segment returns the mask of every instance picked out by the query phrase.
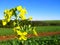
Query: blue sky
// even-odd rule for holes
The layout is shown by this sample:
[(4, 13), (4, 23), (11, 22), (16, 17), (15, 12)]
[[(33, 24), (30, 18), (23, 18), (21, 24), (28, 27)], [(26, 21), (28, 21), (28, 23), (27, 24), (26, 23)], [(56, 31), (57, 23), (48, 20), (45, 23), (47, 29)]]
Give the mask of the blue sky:
[(5, 9), (10, 9), (20, 5), (27, 9), (28, 12), (27, 17), (32, 16), (33, 18), (33, 20), (60, 20), (60, 0), (0, 0), (0, 19), (3, 19), (3, 15), (5, 15), (3, 13)]

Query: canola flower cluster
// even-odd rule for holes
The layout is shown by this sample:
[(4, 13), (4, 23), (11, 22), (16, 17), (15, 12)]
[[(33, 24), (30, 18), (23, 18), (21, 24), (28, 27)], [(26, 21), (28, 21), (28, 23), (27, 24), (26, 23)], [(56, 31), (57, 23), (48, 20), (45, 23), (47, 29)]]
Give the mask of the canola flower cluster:
[(13, 28), (14, 32), (16, 32), (18, 36), (18, 40), (27, 40), (27, 32), (26, 31), (22, 32), (20, 26), (16, 26), (18, 27), (14, 27), (14, 30)]
[[(26, 16), (25, 15), (27, 14), (27, 10), (25, 9), (26, 8), (22, 9), (22, 6), (18, 6), (17, 9), (20, 13), (19, 16), (22, 20), (26, 20)], [(30, 17), (29, 20), (32, 20), (32, 17)]]
[[(2, 20), (3, 26), (5, 26), (9, 21), (10, 23), (10, 20), (13, 15), (17, 16), (16, 13), (16, 11), (19, 11), (19, 16), (21, 19), (22, 20), (26, 20), (26, 16), (24, 16), (28, 13), (27, 12), (25, 8), (22, 8), (22, 6), (16, 6), (18, 7), (8, 10), (8, 9), (4, 11), (4, 20)], [(32, 20), (32, 17), (30, 17), (29, 20)]]
[(5, 16), (4, 14), (4, 20), (2, 20), (3, 26), (7, 24), (7, 22), (10, 22), (10, 19), (13, 14), (13, 13), (12, 9), (11, 11), (9, 10), (5, 10), (4, 12)]
[(19, 15), (22, 20), (25, 20), (26, 18), (25, 14), (27, 14), (27, 12), (25, 8), (23, 9), (22, 10), (22, 6), (18, 6), (17, 9), (20, 13)]
[[(26, 19), (26, 14), (27, 14), (27, 12), (25, 8), (22, 8), (22, 6), (18, 6), (16, 8), (13, 8), (9, 10), (6, 10), (4, 11), (4, 19), (2, 21), (4, 27), (7, 23), (10, 22), (11, 19), (12, 17), (15, 16), (15, 18), (17, 20), (17, 22), (13, 22), (14, 25), (15, 26), (14, 29), (13, 28), (14, 32), (16, 32), (18, 40), (21, 40), (22, 41), (22, 40), (27, 40), (27, 34), (29, 33), (28, 30), (30, 31), (33, 31), (33, 32), (36, 36), (38, 36), (37, 32), (35, 31), (35, 27), (32, 29), (30, 24), (29, 25), (24, 25), (24, 26), (19, 25), (20, 23), (18, 23), (19, 21), (18, 19), (25, 21), (24, 20), (32, 20), (32, 17), (30, 17), (30, 18)], [(16, 13), (17, 11), (19, 14)], [(27, 28), (29, 28), (27, 29)], [(25, 29), (26, 29), (26, 30)], [(27, 30), (27, 31), (26, 30)]]

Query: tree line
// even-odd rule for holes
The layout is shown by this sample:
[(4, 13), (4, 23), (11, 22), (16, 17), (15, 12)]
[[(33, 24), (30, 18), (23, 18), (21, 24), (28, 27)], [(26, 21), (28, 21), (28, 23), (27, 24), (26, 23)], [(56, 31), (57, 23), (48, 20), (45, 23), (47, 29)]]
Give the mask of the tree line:
[[(26, 23), (27, 24), (31, 23), (32, 26), (60, 26), (60, 21), (28, 21), (30, 22)], [(13, 28), (13, 20), (12, 20), (8, 23), (6, 24), (8, 25), (4, 26), (2, 24), (2, 20), (0, 20), (0, 28)], [(24, 21), (24, 23), (25, 23), (25, 22)], [(22, 23), (22, 25), (23, 25), (23, 24)]]

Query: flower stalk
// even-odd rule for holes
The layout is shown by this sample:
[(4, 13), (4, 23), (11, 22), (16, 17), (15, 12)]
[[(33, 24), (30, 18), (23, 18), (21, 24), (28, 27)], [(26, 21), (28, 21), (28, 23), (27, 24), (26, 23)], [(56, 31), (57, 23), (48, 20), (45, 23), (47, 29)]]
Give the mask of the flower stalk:
[[(23, 44), (25, 40), (26, 41), (28, 38), (27, 39), (27, 35), (31, 30), (31, 33), (36, 34), (34, 35), (38, 36), (37, 31), (36, 33), (35, 28), (35, 27), (32, 28), (30, 23), (29, 25), (29, 21), (33, 20), (32, 19), (32, 17), (28, 18), (29, 19), (26, 18), (27, 10), (21, 6), (18, 6), (9, 10), (5, 10), (4, 13), (4, 20), (2, 20), (3, 26), (5, 26), (9, 21), (10, 23), (11, 18), (14, 17), (15, 17), (13, 24), (14, 25), (14, 29), (13, 29), (15, 33), (16, 31), (17, 39), (20, 40)], [(33, 31), (33, 32), (32, 33), (32, 31)]]

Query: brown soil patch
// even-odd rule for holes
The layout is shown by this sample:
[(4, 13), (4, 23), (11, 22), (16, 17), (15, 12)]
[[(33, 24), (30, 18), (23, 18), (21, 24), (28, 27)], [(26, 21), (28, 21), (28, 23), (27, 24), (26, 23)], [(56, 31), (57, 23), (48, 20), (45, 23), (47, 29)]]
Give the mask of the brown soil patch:
[[(60, 32), (41, 32), (43, 33), (38, 33), (38, 36), (50, 36), (60, 34)], [(8, 40), (16, 38), (16, 35), (11, 35), (7, 36), (0, 36), (0, 40)], [(36, 35), (31, 34), (28, 34), (27, 37), (30, 38)]]

